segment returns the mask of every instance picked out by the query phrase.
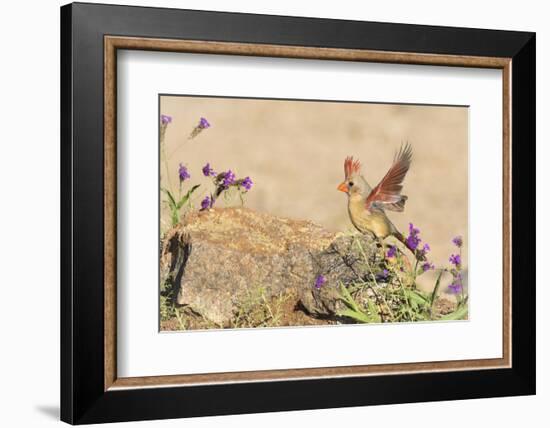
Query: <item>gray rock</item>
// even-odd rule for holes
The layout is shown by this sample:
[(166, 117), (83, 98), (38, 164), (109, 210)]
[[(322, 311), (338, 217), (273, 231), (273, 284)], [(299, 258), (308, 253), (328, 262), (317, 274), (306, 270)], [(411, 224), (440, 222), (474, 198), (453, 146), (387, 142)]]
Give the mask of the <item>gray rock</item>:
[[(348, 284), (358, 277), (356, 272), (372, 271), (376, 275), (381, 255), (372, 239), (363, 235), (347, 236), (334, 234), (309, 221), (293, 220), (241, 208), (218, 208), (187, 215), (181, 224), (167, 233), (161, 252), (161, 281), (166, 280), (177, 293), (176, 302), (217, 325), (228, 325), (249, 290), (262, 287), (267, 298), (285, 293), (297, 296), (296, 304), (312, 315), (318, 317), (333, 317), (341, 304), (336, 294), (340, 283)], [(318, 290), (313, 286), (318, 275), (324, 275), (328, 281)], [(363, 251), (358, 248), (357, 241), (361, 244)]]

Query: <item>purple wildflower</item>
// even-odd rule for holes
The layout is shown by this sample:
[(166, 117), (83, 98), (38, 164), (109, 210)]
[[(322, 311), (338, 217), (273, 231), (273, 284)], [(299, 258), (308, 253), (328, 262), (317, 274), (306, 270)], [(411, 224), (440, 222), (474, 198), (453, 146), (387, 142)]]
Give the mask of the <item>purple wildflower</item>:
[(417, 228), (411, 223), (409, 223), (409, 234), (412, 235), (418, 235), (420, 232), (421, 231)]
[(202, 169), (203, 175), (206, 177), (213, 176), (217, 175), (216, 174), (212, 168), (211, 168), (209, 163), (207, 163)]
[(459, 248), (461, 248), (463, 244), (463, 240), (461, 236), (457, 236), (452, 239), (452, 243)]
[(180, 163), (178, 173), (180, 182), (182, 182), (191, 177), (188, 171), (187, 167)]
[(421, 267), (424, 273), (425, 272), (429, 270), (434, 270), (435, 268), (434, 264), (430, 262), (426, 262), (422, 264)]
[(421, 239), (416, 235), (409, 235), (406, 239), (406, 243), (407, 247), (413, 251), (415, 251), (420, 243), (421, 241)]
[(212, 126), (211, 125), (206, 118), (202, 117), (201, 117), (198, 124), (194, 127), (188, 139), (192, 139), (199, 135), (203, 130), (208, 128)]
[(212, 203), (213, 203), (212, 199), (208, 196), (206, 196), (201, 202), (201, 207), (204, 211), (205, 210), (212, 207)]
[(424, 243), (422, 249), (418, 250), (419, 255), (420, 257), (425, 259), (427, 254), (431, 249), (430, 245), (428, 243)]
[(450, 263), (454, 265), (458, 268), (460, 267), (461, 263), (461, 259), (460, 255), (456, 254), (452, 254), (449, 259)]
[[(463, 288), (462, 282), (463, 278), (462, 272), (454, 270), (450, 271), (453, 275), (453, 281), (448, 287), (449, 292), (453, 294), (458, 294), (462, 292)], [(450, 259), (453, 264), (458, 261), (457, 267), (459, 266), (460, 262), (460, 256), (456, 256), (452, 255)], [(458, 260), (455, 259), (458, 258)]]
[(160, 117), (160, 120), (162, 125), (166, 125), (172, 122), (172, 117), (167, 115), (162, 114)]
[(227, 189), (230, 186), (235, 183), (235, 175), (231, 170), (227, 170), (229, 171), (222, 173), (223, 177), (222, 186)]
[(198, 127), (202, 129), (206, 129), (210, 127), (211, 126), (207, 119), (203, 117), (201, 117), (199, 122)]
[(448, 286), (448, 290), (453, 294), (459, 294), (462, 290), (462, 284), (459, 282), (453, 282)]
[(379, 273), (378, 272), (377, 279), (382, 280), (386, 280), (388, 278), (389, 274), (389, 270), (387, 269), (383, 269), (383, 271)]
[(391, 246), (387, 252), (387, 256), (388, 258), (392, 258), (395, 257), (397, 251), (397, 247), (395, 246)]
[(247, 191), (249, 191), (251, 188), (253, 184), (253, 183), (250, 177), (246, 176), (242, 181), (240, 185)]
[(409, 235), (406, 239), (405, 241), (407, 246), (410, 250), (415, 251), (418, 247), (421, 241), (420, 237), (418, 236), (420, 232), (421, 231), (417, 228), (411, 223), (409, 223)]
[(315, 281), (315, 285), (314, 285), (317, 290), (321, 289), (321, 288), (326, 282), (327, 281), (324, 275), (319, 275), (316, 279)]

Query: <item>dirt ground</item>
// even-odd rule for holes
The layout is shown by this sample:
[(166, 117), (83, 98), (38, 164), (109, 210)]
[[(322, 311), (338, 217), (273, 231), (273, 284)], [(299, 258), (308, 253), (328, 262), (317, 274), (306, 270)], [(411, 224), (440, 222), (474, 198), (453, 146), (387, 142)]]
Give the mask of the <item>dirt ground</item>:
[[(282, 306), (278, 307), (278, 313), (280, 317), (275, 327), (308, 326), (313, 326), (332, 325), (339, 324), (335, 320), (315, 318), (309, 315), (297, 304), (295, 299), (286, 299)], [(160, 321), (160, 331), (179, 331), (183, 329), (180, 322), (181, 318), (185, 324), (185, 328), (189, 330), (212, 329), (222, 328), (219, 326), (213, 325), (203, 319), (183, 314), (184, 315), (180, 315), (180, 320), (175, 316), (169, 319)], [(435, 301), (434, 312), (435, 316), (445, 315), (455, 310), (455, 304), (446, 298), (440, 298)], [(224, 328), (232, 328), (229, 326), (224, 326)]]
[[(408, 223), (412, 222), (421, 229), (421, 236), (432, 248), (431, 258), (438, 267), (447, 266), (449, 254), (455, 250), (450, 241), (456, 234), (464, 237), (463, 261), (466, 269), (468, 264), (468, 109), (463, 107), (421, 106), (382, 104), (290, 101), (162, 96), (161, 113), (174, 117), (166, 133), (166, 143), (172, 184), (176, 186), (178, 164), (183, 162), (189, 169), (192, 178), (184, 184), (184, 190), (191, 184), (202, 183), (193, 200), (197, 206), (210, 189), (209, 181), (202, 176), (201, 168), (208, 161), (217, 172), (231, 169), (239, 177), (250, 176), (255, 184), (246, 197), (246, 206), (256, 210), (298, 219), (310, 219), (332, 231), (344, 231), (352, 227), (346, 209), (346, 196), (335, 188), (343, 178), (343, 159), (351, 154), (361, 160), (365, 178), (373, 186), (381, 179), (391, 164), (395, 152), (403, 142), (409, 141), (414, 151), (413, 164), (405, 180), (403, 193), (409, 197), (404, 213), (389, 213), (390, 218), (399, 229), (406, 233)], [(201, 117), (206, 117), (212, 126), (193, 140), (186, 139)], [(166, 212), (163, 208), (163, 219), (167, 221)]]
[[(277, 308), (276, 312), (277, 318), (276, 327), (301, 326), (328, 325), (337, 324), (332, 320), (315, 318), (307, 314), (296, 302), (296, 295), (291, 293), (287, 298), (283, 299), (281, 304), (277, 303), (275, 298), (271, 299), (271, 303)], [(218, 326), (214, 326), (197, 317), (192, 317), (184, 315), (187, 329), (196, 330), (194, 329), (217, 328), (221, 328)], [(181, 325), (177, 318), (175, 317), (167, 320), (161, 321), (160, 327), (162, 331), (176, 331), (181, 330)], [(223, 326), (226, 328), (230, 328), (230, 326)]]

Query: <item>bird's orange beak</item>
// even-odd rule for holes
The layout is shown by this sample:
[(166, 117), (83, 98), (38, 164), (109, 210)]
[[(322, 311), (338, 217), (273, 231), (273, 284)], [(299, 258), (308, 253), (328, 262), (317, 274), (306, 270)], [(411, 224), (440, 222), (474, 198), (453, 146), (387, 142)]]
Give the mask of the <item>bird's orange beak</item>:
[(341, 191), (345, 193), (347, 193), (349, 189), (346, 183), (344, 182), (343, 182), (338, 185), (337, 190)]

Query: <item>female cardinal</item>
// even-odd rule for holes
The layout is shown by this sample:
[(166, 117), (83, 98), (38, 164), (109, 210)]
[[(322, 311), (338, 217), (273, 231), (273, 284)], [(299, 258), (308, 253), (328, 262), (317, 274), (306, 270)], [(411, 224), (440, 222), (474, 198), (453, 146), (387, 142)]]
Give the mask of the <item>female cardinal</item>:
[(405, 238), (396, 228), (385, 214), (385, 210), (403, 212), (407, 196), (401, 195), (402, 183), (412, 161), (412, 149), (410, 145), (402, 146), (394, 158), (393, 164), (377, 186), (371, 188), (360, 172), (361, 167), (360, 162), (352, 157), (347, 157), (344, 162), (345, 179), (336, 189), (348, 194), (348, 211), (351, 221), (357, 230), (364, 234), (371, 233), (383, 244), (383, 240), (390, 235), (395, 237), (406, 246)]

